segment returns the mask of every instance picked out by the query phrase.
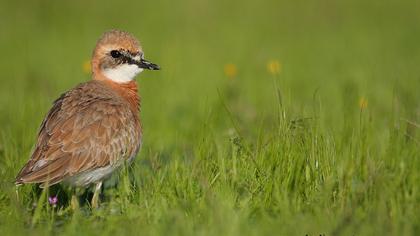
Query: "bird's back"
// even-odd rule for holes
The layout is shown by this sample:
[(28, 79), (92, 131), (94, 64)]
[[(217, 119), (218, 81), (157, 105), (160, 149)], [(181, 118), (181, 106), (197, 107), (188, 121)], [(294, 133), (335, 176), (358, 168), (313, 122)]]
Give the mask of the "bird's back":
[[(20, 172), (16, 178), (16, 183), (42, 183), (42, 185), (52, 185), (67, 179), (72, 185), (84, 186), (107, 177), (117, 167), (121, 165), (124, 161), (134, 157), (140, 148), (141, 140), (141, 127), (136, 108), (136, 100), (138, 105), (138, 97), (126, 97), (127, 93), (137, 96), (137, 91), (116, 91), (111, 84), (103, 81), (93, 80), (82, 84), (63, 94), (57, 99), (41, 124), (35, 148), (30, 159)], [(96, 178), (88, 173), (96, 173)], [(97, 172), (104, 169), (103, 173), (97, 174)]]

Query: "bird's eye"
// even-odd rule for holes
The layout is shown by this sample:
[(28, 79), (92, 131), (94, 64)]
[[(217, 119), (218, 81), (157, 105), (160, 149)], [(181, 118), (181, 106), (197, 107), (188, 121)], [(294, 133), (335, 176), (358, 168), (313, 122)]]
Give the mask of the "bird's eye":
[(119, 58), (121, 55), (121, 53), (117, 50), (112, 50), (110, 53), (113, 58)]

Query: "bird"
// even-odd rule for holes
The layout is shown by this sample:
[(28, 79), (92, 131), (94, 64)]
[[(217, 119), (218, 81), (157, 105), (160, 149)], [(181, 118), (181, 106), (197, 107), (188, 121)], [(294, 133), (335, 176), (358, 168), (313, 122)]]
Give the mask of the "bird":
[[(91, 202), (92, 208), (97, 208), (99, 204), (99, 196), (103, 181), (108, 178), (125, 163), (131, 163), (134, 159), (142, 146), (142, 127), (140, 119), (140, 98), (135, 77), (144, 70), (161, 70), (158, 65), (144, 59), (144, 52), (138, 40), (128, 32), (113, 29), (106, 32), (99, 38), (93, 51), (91, 62), (91, 80), (84, 82), (65, 92), (54, 101), (52, 107), (46, 115), (41, 124), (37, 136), (36, 143), (29, 159), (17, 175), (15, 185), (30, 184), (38, 184), (42, 189), (60, 183), (77, 188), (85, 188), (94, 187), (94, 193)], [(77, 196), (73, 194), (72, 203), (78, 204)]]

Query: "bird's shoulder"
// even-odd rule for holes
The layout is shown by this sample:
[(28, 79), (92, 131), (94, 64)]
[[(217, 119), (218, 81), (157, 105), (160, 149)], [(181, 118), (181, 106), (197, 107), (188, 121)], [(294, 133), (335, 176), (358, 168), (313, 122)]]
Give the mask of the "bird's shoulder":
[(82, 106), (97, 102), (103, 102), (112, 104), (116, 105), (121, 104), (125, 101), (118, 94), (118, 93), (105, 83), (101, 81), (93, 80), (87, 82), (81, 83), (72, 89), (62, 94), (58, 100), (61, 99), (65, 100), (71, 105), (84, 107)]
[(45, 135), (50, 139), (54, 139), (56, 133), (61, 133), (65, 134), (71, 132), (75, 135), (77, 130), (84, 131), (87, 129), (87, 131), (101, 128), (111, 128), (117, 131), (124, 122), (128, 124), (135, 119), (126, 102), (115, 92), (105, 84), (92, 80), (78, 85), (74, 88), (62, 94), (58, 99), (54, 101), (53, 105), (42, 122), (39, 132), (39, 141), (42, 141), (42, 136)]

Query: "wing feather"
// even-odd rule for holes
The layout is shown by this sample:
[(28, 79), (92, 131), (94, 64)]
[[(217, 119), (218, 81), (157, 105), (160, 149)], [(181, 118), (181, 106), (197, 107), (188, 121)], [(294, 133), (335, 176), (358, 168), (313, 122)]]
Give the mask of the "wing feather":
[(45, 186), (57, 183), (68, 177), (74, 176), (83, 172), (111, 165), (115, 165), (123, 160), (134, 156), (138, 150), (140, 143), (141, 130), (137, 115), (132, 112), (126, 103), (112, 92), (94, 81), (83, 84), (64, 94), (54, 102), (53, 106), (42, 123), (38, 135), (37, 143), (30, 159), (17, 176), (16, 183), (41, 183)]

